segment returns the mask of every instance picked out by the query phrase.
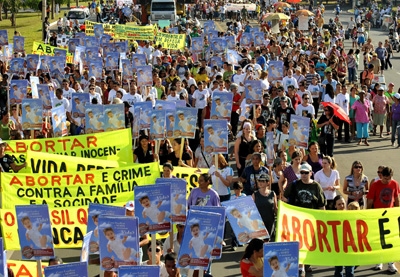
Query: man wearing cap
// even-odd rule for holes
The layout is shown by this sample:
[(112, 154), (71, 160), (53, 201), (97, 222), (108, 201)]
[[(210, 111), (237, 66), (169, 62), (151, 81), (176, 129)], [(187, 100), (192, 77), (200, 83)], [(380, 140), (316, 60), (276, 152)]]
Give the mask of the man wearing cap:
[(376, 129), (379, 124), (380, 128), (380, 138), (383, 138), (383, 132), (385, 116), (388, 113), (389, 109), (389, 100), (384, 94), (383, 96), (384, 88), (382, 85), (378, 88), (378, 92), (377, 95), (373, 98), (372, 102), (374, 110), (373, 111), (373, 120), (374, 126), (373, 130), (374, 136), (376, 133)]
[(287, 102), (289, 107), (292, 107), (292, 104), (290, 98), (287, 96), (285, 94), (284, 88), (281, 86), (277, 88), (278, 96), (275, 97), (272, 101), (272, 109), (274, 114), (275, 114), (278, 108), (281, 107), (281, 99), (284, 98), (285, 98)]
[(374, 53), (371, 62), (370, 60), (370, 64), (372, 64), (374, 66), (373, 71), (374, 74), (379, 74), (381, 71), (381, 64), (382, 66), (381, 60), (378, 59), (378, 57), (377, 53)]
[(244, 185), (244, 190), (243, 192), (247, 195), (252, 195), (253, 193), (257, 188), (257, 182), (260, 175), (264, 173), (265, 174), (269, 175), (269, 171), (267, 167), (261, 165), (261, 162), (262, 158), (260, 153), (256, 152), (252, 155), (251, 161), (252, 159), (252, 165), (249, 166), (244, 169), (242, 174), (240, 177), (240, 179)]

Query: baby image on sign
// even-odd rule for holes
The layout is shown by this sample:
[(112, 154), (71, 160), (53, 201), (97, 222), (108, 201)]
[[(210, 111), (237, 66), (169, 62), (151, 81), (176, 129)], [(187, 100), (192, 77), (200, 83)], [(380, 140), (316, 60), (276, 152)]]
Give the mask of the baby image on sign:
[(175, 109), (173, 110), (166, 110), (166, 137), (169, 138), (174, 137), (173, 133), (175, 121), (175, 113), (176, 113)]
[(298, 276), (299, 260), (299, 244), (298, 240), (293, 242), (279, 242), (265, 243), (263, 248), (264, 252), (264, 276), (286, 276)]
[(46, 83), (46, 85), (41, 84), (37, 84), (36, 87), (37, 87), (38, 95), (39, 99), (43, 102), (43, 108), (46, 109), (51, 109), (52, 107), (52, 100), (51, 102), (52, 96), (51, 98), (49, 87)]
[(156, 184), (171, 184), (171, 221), (175, 223), (179, 222), (183, 223), (186, 221), (187, 199), (186, 201), (187, 188), (187, 184), (186, 180), (177, 178), (156, 178)]
[(226, 213), (233, 230), (238, 240), (241, 245), (248, 243), (251, 239), (256, 238), (264, 239), (270, 237), (268, 233), (262, 220), (258, 210), (251, 196), (247, 196), (232, 200), (221, 203), (222, 205), (226, 207)]
[(54, 252), (52, 232), (50, 219), (48, 205), (17, 205), (15, 207), (17, 216), (18, 228), (18, 233), (20, 242), (22, 259), (26, 260), (45, 259), (54, 257)]
[(166, 111), (164, 110), (153, 110), (151, 113), (151, 119), (150, 138), (152, 140), (162, 140), (164, 139), (165, 131), (165, 123)]
[(28, 80), (12, 80), (10, 83), (10, 102), (11, 104), (15, 104), (22, 103), (22, 99), (25, 98), (26, 98), (27, 94)]
[(115, 104), (113, 105), (107, 105), (104, 112), (104, 118), (105, 128), (106, 132), (125, 128), (125, 120), (124, 115), (125, 117), (124, 109), (124, 105), (122, 104)]
[(151, 126), (151, 113), (153, 109), (152, 108), (152, 102), (150, 101), (144, 101), (146, 102), (141, 102), (135, 103), (134, 108), (136, 114), (136, 110), (140, 109), (140, 115), (139, 128), (140, 130), (149, 129)]
[(83, 117), (85, 117), (85, 107), (86, 103), (89, 103), (89, 93), (72, 93), (72, 114), (74, 118)]
[(38, 70), (39, 59), (39, 55), (35, 54), (28, 54), (27, 57), (27, 71), (30, 72), (36, 72), (37, 68)]
[(202, 53), (204, 46), (203, 42), (203, 38), (201, 37), (193, 37), (192, 40), (192, 52), (197, 54)]
[(216, 154), (228, 154), (228, 126), (226, 120), (215, 120), (209, 119), (211, 120), (204, 120), (204, 142), (205, 152), (209, 154), (211, 153)]
[(151, 65), (147, 65), (149, 66), (141, 66), (137, 67), (138, 86), (150, 86), (153, 84), (152, 77), (152, 69)]
[(85, 235), (82, 243), (82, 247), (80, 261), (82, 262), (86, 262), (86, 264), (89, 260), (90, 244), (91, 237), (93, 233), (93, 231), (90, 231)]
[(232, 93), (220, 92), (214, 92), (213, 95), (211, 109), (211, 113), (210, 118), (213, 119), (223, 119), (230, 120), (232, 107), (233, 94)]
[(102, 105), (85, 105), (85, 129), (87, 134), (94, 133), (104, 132), (104, 114), (103, 116), (104, 106)]
[(177, 106), (175, 115), (174, 132), (174, 136), (176, 137), (187, 138), (194, 138), (195, 134), (195, 128), (197, 120), (197, 110), (196, 108), (184, 107), (178, 107)]
[(289, 144), (292, 146), (296, 146), (307, 149), (308, 145), (309, 133), (309, 124), (310, 120), (308, 117), (304, 117), (292, 115), (290, 120), (289, 137)]
[(257, 80), (249, 80), (245, 82), (246, 104), (261, 104), (262, 102), (262, 96), (261, 81)]
[(53, 127), (54, 137), (62, 137), (67, 135), (68, 131), (67, 129), (66, 118), (65, 110), (63, 105), (61, 105), (51, 110), (52, 121)]
[(269, 73), (268, 77), (268, 81), (270, 82), (279, 81), (283, 80), (283, 61), (271, 61), (269, 62), (269, 66), (268, 73)]
[(43, 107), (43, 105), (42, 100), (38, 99), (23, 99), (22, 102), (22, 129), (27, 130), (42, 129)]

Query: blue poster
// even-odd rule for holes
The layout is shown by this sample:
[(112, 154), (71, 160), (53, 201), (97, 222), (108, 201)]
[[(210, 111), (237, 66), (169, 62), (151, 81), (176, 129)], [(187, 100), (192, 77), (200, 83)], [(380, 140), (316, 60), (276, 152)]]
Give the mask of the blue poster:
[(230, 121), (232, 108), (233, 98), (233, 93), (221, 92), (214, 91), (213, 95), (211, 109), (211, 114), (210, 118), (213, 119), (225, 119), (229, 121)]
[(274, 132), (266, 132), (266, 146), (267, 164), (268, 166), (273, 165), (274, 159), (275, 159), (274, 146)]
[(172, 101), (168, 101), (160, 100), (157, 99), (155, 102), (155, 109), (158, 110), (175, 110), (176, 106), (176, 103)]
[(133, 72), (131, 63), (129, 59), (123, 59), (121, 60), (122, 68), (123, 80), (132, 80), (133, 78)]
[(77, 46), (75, 47), (74, 60), (74, 64), (77, 65), (80, 63), (84, 63), (83, 62), (85, 55), (85, 51), (86, 47), (82, 46)]
[(149, 129), (151, 126), (151, 113), (153, 109), (152, 102), (150, 101), (147, 101), (143, 102), (139, 102), (135, 103), (134, 108), (135, 112), (138, 109), (140, 109), (140, 115), (139, 128), (140, 130)]
[(91, 237), (93, 233), (93, 231), (91, 231), (84, 235), (84, 236), (82, 244), (82, 248), (81, 253), (80, 262), (84, 262), (88, 263), (89, 259), (90, 245)]
[(93, 36), (86, 36), (84, 39), (85, 44), (83, 45), (86, 47), (95, 47), (99, 46), (99, 44), (97, 38)]
[(186, 196), (187, 192), (187, 183), (185, 179), (175, 178), (156, 178), (156, 184), (171, 184), (171, 218), (172, 222), (176, 223), (180, 222), (184, 224), (186, 220), (187, 202)]
[(107, 53), (106, 56), (106, 60), (105, 67), (106, 65), (106, 70), (118, 70), (119, 60), (119, 53), (112, 52), (114, 53)]
[(55, 48), (54, 51), (54, 56), (59, 57), (64, 57), (65, 60), (67, 55), (67, 50), (63, 49)]
[(69, 39), (68, 46), (68, 52), (72, 54), (76, 53), (75, 52), (76, 47), (79, 46), (80, 46), (80, 40), (76, 38), (72, 38), (74, 39)]
[(33, 130), (37, 129), (41, 130), (43, 126), (42, 117), (43, 119), (43, 104), (41, 99), (23, 99), (22, 102), (22, 122), (21, 122), (23, 130)]
[(172, 110), (166, 110), (166, 137), (169, 138), (174, 137), (174, 132), (173, 134), (175, 122), (175, 116), (176, 110), (174, 109)]
[(109, 42), (106, 42), (102, 44), (103, 50), (103, 56), (106, 56), (106, 54), (111, 53), (115, 52), (114, 51), (114, 47), (113, 43)]
[(278, 81), (282, 81), (284, 76), (283, 75), (283, 61), (269, 61), (268, 76), (268, 81), (271, 82)]
[(18, 225), (18, 233), (20, 242), (22, 258), (24, 260), (33, 260), (46, 259), (54, 257), (54, 252), (53, 239), (50, 219), (48, 205), (15, 205)]
[(251, 45), (251, 41), (252, 43), (253, 38), (251, 33), (243, 33), (241, 39), (240, 43), (242, 47), (250, 47)]
[(246, 80), (245, 83), (246, 103), (247, 104), (261, 104), (262, 102), (262, 94), (261, 81), (259, 80)]
[(169, 33), (174, 34), (179, 34), (179, 32), (178, 27), (172, 27), (174, 28), (170, 28), (168, 29)]
[(22, 99), (26, 98), (27, 94), (28, 80), (11, 80), (10, 85), (10, 93), (9, 91), (10, 97), (10, 104), (18, 104), (22, 102)]
[(86, 50), (86, 57), (89, 61), (90, 60), (94, 59), (99, 56), (99, 47), (87, 47)]
[(104, 132), (104, 106), (102, 105), (90, 104), (85, 106), (85, 129), (87, 134), (95, 133)]
[(139, 107), (138, 109), (134, 109), (133, 115), (132, 132), (132, 138), (135, 139), (139, 138), (139, 131), (140, 131), (139, 127), (140, 121), (140, 116), (141, 110)]
[(228, 154), (228, 124), (226, 120), (221, 120), (205, 119), (204, 122), (204, 144), (205, 152), (209, 154)]
[(100, 39), (102, 36), (104, 32), (103, 24), (97, 24), (93, 25), (94, 36), (98, 39)]
[(28, 54), (26, 59), (27, 61), (27, 71), (30, 72), (36, 72), (38, 68), (39, 62), (39, 55), (35, 54)]
[(211, 58), (211, 67), (215, 67), (215, 66), (219, 67), (223, 66), (223, 62), (222, 57), (214, 56), (212, 57)]
[(102, 46), (106, 43), (109, 43), (111, 39), (111, 35), (107, 34), (103, 34), (101, 37), (100, 43), (102, 47), (104, 47)]
[(199, 54), (203, 52), (204, 44), (203, 38), (201, 37), (193, 37), (192, 40), (192, 53)]
[(23, 53), (25, 51), (24, 46), (25, 41), (25, 37), (19, 36), (14, 36), (13, 38), (14, 48), (14, 52)]
[(81, 117), (81, 118), (85, 117), (85, 105), (90, 103), (89, 101), (90, 98), (89, 93), (72, 93), (71, 95), (72, 99), (71, 104), (72, 102), (72, 116), (75, 118)]
[(33, 99), (37, 99), (39, 98), (38, 87), (36, 87), (40, 84), (39, 77), (35, 76), (31, 76), (29, 77), (29, 81), (31, 88), (31, 94)]
[(57, 69), (53, 71), (52, 70), (51, 75), (54, 81), (55, 80), (59, 85), (57, 86), (61, 87), (62, 82), (64, 78), (64, 75)]
[(100, 80), (102, 79), (103, 63), (100, 59), (100, 61), (93, 61), (93, 60), (89, 62), (89, 75), (90, 77), (93, 76), (97, 79), (95, 80)]
[(228, 49), (227, 52), (227, 62), (235, 66), (238, 66), (239, 64), (239, 60), (240, 62), (241, 58), (237, 51)]
[[(133, 68), (135, 68), (139, 66), (145, 66), (146, 64), (146, 55), (144, 54), (132, 54), (132, 64)], [(136, 72), (135, 70), (134, 72)]]
[(115, 42), (114, 49), (115, 47), (115, 52), (120, 53), (126, 53), (127, 51), (126, 47), (126, 43), (124, 42)]
[(227, 45), (228, 49), (235, 50), (236, 48), (236, 40), (235, 36), (226, 36), (225, 39), (227, 41)]
[(86, 36), (87, 35), (83, 32), (79, 32), (75, 33), (74, 37), (75, 39), (79, 39), (79, 44), (80, 46), (84, 46), (85, 44), (85, 40), (84, 40)]
[(208, 32), (208, 41), (211, 41), (213, 39), (218, 38), (218, 31), (216, 30), (212, 30)]
[(7, 261), (6, 252), (8, 252), (4, 250), (3, 238), (0, 238), (0, 277), (7, 277), (8, 275), (7, 265)]
[(118, 270), (118, 276), (123, 277), (148, 277), (161, 276), (160, 273), (160, 266), (154, 265), (148, 265), (144, 266), (120, 266)]
[(215, 29), (215, 22), (213, 21), (208, 21), (204, 23), (204, 33), (207, 33)]
[(151, 140), (164, 140), (165, 132), (165, 126), (166, 110), (152, 110), (151, 115), (150, 139)]
[(292, 146), (297, 146), (306, 149), (308, 148), (309, 130), (310, 122), (310, 118), (306, 117), (292, 115), (290, 119), (289, 138), (289, 144)]
[(139, 87), (146, 86), (152, 86), (153, 82), (152, 75), (152, 66), (150, 65), (146, 65), (148, 66), (138, 66), (137, 69), (137, 82)]
[(197, 119), (197, 114), (198, 110), (196, 108), (184, 107), (177, 107), (176, 110), (175, 115), (174, 132), (173, 132), (175, 137), (188, 138), (192, 138), (192, 140), (195, 136), (195, 131)]
[(8, 45), (8, 34), (7, 30), (0, 30), (0, 46), (4, 46)]
[[(39, 60), (40, 61), (39, 65), (39, 69), (41, 69), (44, 73), (50, 72), (50, 58), (53, 56), (44, 55), (40, 55)], [(63, 71), (64, 73), (64, 70)]]
[(89, 277), (88, 272), (87, 263), (85, 262), (76, 262), (74, 263), (64, 264), (44, 267), (44, 271), (45, 277), (62, 277), (66, 276), (71, 277)]
[(221, 54), (225, 53), (225, 51), (227, 47), (227, 41), (223, 38), (215, 38), (210, 41), (211, 45), (214, 55), (217, 54)]
[(264, 250), (264, 276), (298, 276), (299, 262), (299, 244), (298, 240), (293, 242), (280, 242), (264, 243), (263, 252)]
[(254, 35), (254, 46), (257, 47), (261, 47), (265, 46), (264, 33), (259, 32), (255, 32)]
[(10, 62), (10, 67), (8, 71), (8, 73), (13, 74), (24, 74), (24, 65), (25, 59), (23, 58), (12, 58)]
[(107, 105), (105, 108), (104, 115), (105, 130), (106, 132), (115, 130), (124, 129), (125, 127), (125, 118), (124, 105), (122, 104), (115, 104), (111, 105)]
[(189, 269), (206, 269), (208, 268), (212, 250), (214, 249), (216, 237), (221, 215), (220, 214), (193, 210), (188, 210), (187, 219), (181, 244), (178, 257), (178, 267)]
[(64, 72), (65, 65), (66, 59), (65, 61), (65, 57), (59, 56), (49, 57), (49, 67), (50, 71), (53, 71), (57, 69), (61, 72)]
[(226, 207), (226, 214), (239, 243), (242, 245), (248, 243), (251, 239), (256, 238), (262, 239), (269, 238), (269, 235), (262, 220), (258, 210), (251, 196), (247, 196), (236, 199), (227, 201), (221, 203), (222, 206)]
[(108, 216), (102, 215), (98, 217), (99, 231), (100, 259), (101, 270), (117, 271), (120, 266), (129, 265), (137, 265), (140, 263), (139, 242), (139, 222), (137, 217), (117, 216)]
[(66, 119), (65, 109), (63, 105), (61, 105), (51, 110), (52, 120), (53, 129), (54, 137), (60, 137), (67, 136), (68, 134)]

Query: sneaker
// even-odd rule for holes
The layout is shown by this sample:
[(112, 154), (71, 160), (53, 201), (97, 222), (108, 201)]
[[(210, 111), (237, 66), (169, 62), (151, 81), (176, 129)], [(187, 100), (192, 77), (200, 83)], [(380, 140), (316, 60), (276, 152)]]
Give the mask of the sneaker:
[(382, 270), (383, 264), (381, 263), (379, 264), (377, 264), (374, 269), (377, 270)]
[(392, 273), (396, 273), (397, 272), (397, 268), (395, 267), (394, 263), (388, 263), (388, 271), (390, 271)]

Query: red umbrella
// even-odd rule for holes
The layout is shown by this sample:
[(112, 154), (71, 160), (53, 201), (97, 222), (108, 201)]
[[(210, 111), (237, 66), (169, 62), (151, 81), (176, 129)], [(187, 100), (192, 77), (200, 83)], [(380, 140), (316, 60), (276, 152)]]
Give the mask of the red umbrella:
[(351, 121), (349, 117), (341, 107), (336, 104), (329, 102), (323, 102), (321, 103), (324, 107), (329, 106), (333, 109), (334, 113), (338, 118), (351, 124)]
[(302, 0), (287, 0), (287, 2), (292, 4), (300, 2)]

